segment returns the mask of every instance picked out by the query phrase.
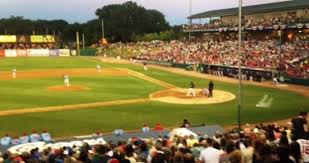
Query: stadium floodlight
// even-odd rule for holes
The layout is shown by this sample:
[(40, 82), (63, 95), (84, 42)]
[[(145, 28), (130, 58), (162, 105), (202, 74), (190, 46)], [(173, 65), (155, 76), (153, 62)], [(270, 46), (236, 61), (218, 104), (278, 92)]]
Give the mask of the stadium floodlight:
[(239, 0), (239, 18), (238, 23), (239, 21), (238, 28), (238, 82), (238, 97), (237, 112), (237, 116), (238, 132), (240, 132), (241, 128), (241, 120), (240, 116), (242, 100), (242, 76), (241, 67), (242, 63), (241, 59), (242, 57), (241, 53), (242, 51), (241, 47), (242, 43), (242, 37), (241, 39), (242, 33), (242, 0)]

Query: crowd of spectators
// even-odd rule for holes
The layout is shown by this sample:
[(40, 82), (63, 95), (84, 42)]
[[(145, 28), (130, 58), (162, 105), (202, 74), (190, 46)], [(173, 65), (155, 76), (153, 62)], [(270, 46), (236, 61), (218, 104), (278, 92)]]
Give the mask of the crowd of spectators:
[(220, 19), (215, 19), (211, 21), (211, 22), (203, 24), (198, 24), (194, 23), (190, 25), (186, 25), (185, 24), (184, 29), (189, 30), (187, 29), (193, 30), (208, 29), (216, 29), (222, 27), (223, 27), (222, 22)]
[[(60, 147), (56, 149), (49, 147), (45, 149), (41, 149), (35, 148), (21, 154), (11, 153), (8, 152), (0, 154), (0, 162), (9, 163), (20, 163), (24, 162), (35, 163), (119, 163), (134, 163), (138, 162), (159, 163), (304, 163), (304, 150), (308, 150), (308, 133), (306, 116), (306, 112), (301, 112), (299, 116), (291, 120), (291, 127), (274, 124), (265, 125), (261, 124), (254, 126), (246, 125), (241, 132), (232, 131), (224, 133), (217, 133), (212, 137), (201, 134), (197, 136), (189, 135), (181, 137), (177, 136), (170, 137), (167, 135), (154, 139), (154, 138), (143, 139), (136, 137), (131, 138), (127, 141), (120, 141), (116, 143), (111, 141), (106, 143), (98, 144), (92, 146), (86, 143), (80, 146), (64, 147)], [(186, 119), (181, 127), (189, 128), (192, 126)]]
[(149, 42), (145, 42), (127, 43), (119, 43), (109, 44), (105, 47), (108, 51), (108, 56), (110, 56), (115, 57), (120, 55), (125, 58), (128, 58), (137, 56), (145, 54), (149, 52), (151, 52), (159, 48), (160, 47), (164, 46), (164, 42), (160, 41), (153, 41)]
[[(266, 18), (245, 17), (242, 23), (242, 26), (246, 28), (259, 27), (257, 26), (269, 27), (273, 27), (273, 25), (297, 25), (297, 23), (307, 23), (309, 22), (308, 18), (301, 17), (297, 17), (295, 12), (287, 12), (287, 14), (283, 16), (277, 16)], [(186, 30), (195, 30), (212, 29), (216, 29), (224, 27), (236, 27), (239, 25), (226, 24), (221, 21), (223, 20), (218, 19), (213, 19), (215, 20), (211, 20), (209, 23), (201, 24), (197, 24), (185, 25), (184, 28)]]
[[(231, 39), (227, 39), (220, 41), (212, 41), (212, 40), (200, 42), (190, 42), (176, 41), (156, 43), (156, 50), (146, 50), (140, 55), (135, 55), (135, 59), (161, 61), (166, 62), (186, 64), (194, 64), (198, 63), (205, 64), (212, 64), (230, 66), (237, 66), (238, 62), (237, 54), (237, 50), (238, 41)], [(283, 71), (293, 76), (302, 77), (308, 76), (309, 70), (309, 65), (308, 61), (309, 57), (309, 42), (287, 42), (281, 45), (278, 45), (278, 41), (270, 39), (264, 41), (249, 39), (244, 41), (242, 47), (243, 51), (242, 58), (242, 66), (249, 68), (257, 68), (269, 70), (278, 70)]]

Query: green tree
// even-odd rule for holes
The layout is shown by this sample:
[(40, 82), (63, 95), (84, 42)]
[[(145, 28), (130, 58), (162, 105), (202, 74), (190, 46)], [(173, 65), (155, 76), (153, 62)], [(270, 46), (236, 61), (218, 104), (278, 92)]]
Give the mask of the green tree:
[(137, 36), (141, 37), (148, 33), (152, 33), (153, 35), (147, 39), (160, 39), (160, 32), (165, 31), (170, 29), (170, 27), (162, 13), (156, 10), (148, 10), (134, 2), (129, 1), (122, 4), (115, 4), (104, 6), (101, 8), (97, 9), (95, 13), (99, 18), (91, 20), (85, 23), (76, 23), (70, 24), (64, 20), (34, 20), (26, 19), (20, 16), (12, 16), (9, 18), (0, 19), (0, 34), (25, 35), (30, 35), (34, 33), (38, 35), (43, 35), (47, 34), (59, 36), (61, 42), (66, 44), (76, 42), (75, 34), (78, 30), (82, 35), (84, 32), (86, 45), (96, 44), (102, 36), (101, 31), (101, 20), (104, 19), (105, 29), (105, 36), (109, 42), (123, 41), (126, 42), (135, 40)]
[(169, 25), (166, 21), (163, 14), (156, 10), (148, 10), (141, 6), (139, 6), (134, 2), (130, 1), (122, 4), (118, 4), (108, 5), (96, 10), (96, 14), (99, 18), (104, 20), (105, 24), (106, 34), (109, 39), (113, 41), (132, 41), (134, 35), (142, 35), (146, 33), (157, 33), (168, 29)]

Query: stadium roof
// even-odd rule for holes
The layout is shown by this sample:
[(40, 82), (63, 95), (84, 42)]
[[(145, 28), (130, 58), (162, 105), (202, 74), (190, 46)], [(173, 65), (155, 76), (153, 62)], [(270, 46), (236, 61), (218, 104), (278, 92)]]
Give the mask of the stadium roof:
[[(243, 14), (246, 15), (252, 14), (263, 13), (279, 11), (293, 10), (298, 9), (302, 9), (309, 8), (309, 0), (293, 0), (291, 1), (287, 1), (279, 2), (264, 4), (248, 6), (244, 6), (242, 9)], [(223, 9), (217, 10), (213, 10), (204, 12), (197, 14), (195, 14), (188, 18), (194, 19), (207, 18), (212, 17), (231, 16), (238, 15), (238, 6), (234, 8)]]

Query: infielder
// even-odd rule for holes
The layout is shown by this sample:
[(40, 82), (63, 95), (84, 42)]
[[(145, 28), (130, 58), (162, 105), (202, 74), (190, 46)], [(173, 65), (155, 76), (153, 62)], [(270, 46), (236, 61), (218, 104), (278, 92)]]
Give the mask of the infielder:
[(101, 67), (102, 66), (98, 65), (96, 67), (97, 72), (101, 72)]
[(191, 80), (190, 85), (188, 91), (186, 95), (186, 96), (190, 96), (195, 97), (195, 90), (194, 89), (195, 85)]
[(278, 81), (277, 77), (273, 77), (273, 83), (274, 85), (278, 85), (279, 84)]
[(64, 76), (64, 83), (65, 87), (69, 87), (70, 85), (69, 81), (69, 77), (66, 73)]
[(16, 68), (12, 69), (12, 78), (15, 79), (16, 77), (16, 69), (14, 69)]

